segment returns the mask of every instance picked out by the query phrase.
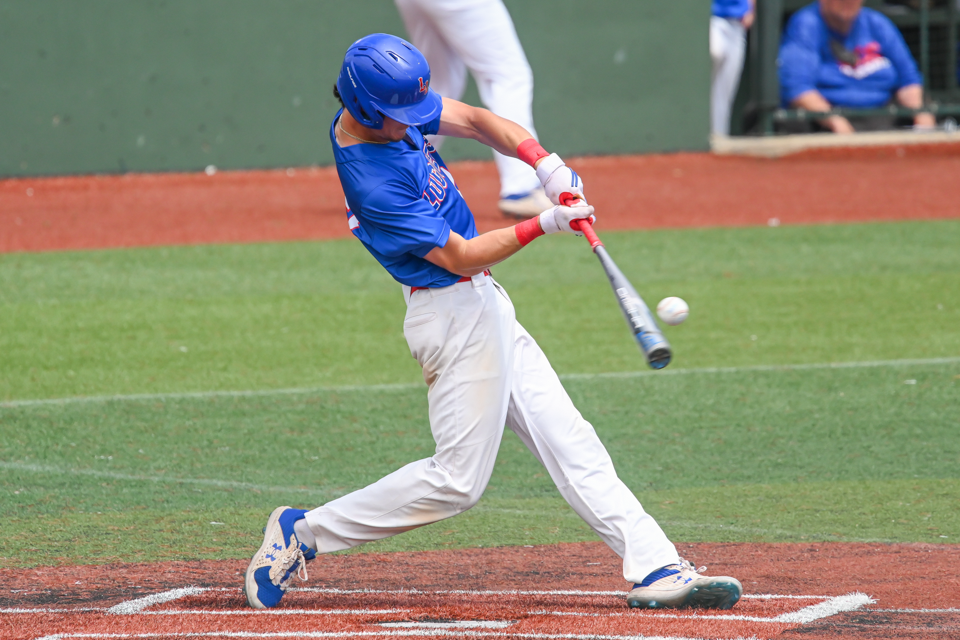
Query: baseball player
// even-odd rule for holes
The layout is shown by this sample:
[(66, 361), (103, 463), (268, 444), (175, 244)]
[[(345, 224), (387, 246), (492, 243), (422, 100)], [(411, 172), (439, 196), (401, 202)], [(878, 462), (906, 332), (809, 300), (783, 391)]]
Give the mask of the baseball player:
[[(475, 80), (483, 105), (496, 114), (519, 124), (537, 139), (532, 116), (533, 74), (508, 11), (501, 0), (394, 0), (412, 41), (423, 54), (431, 68), (431, 87), (442, 96), (459, 100), (465, 92), (468, 68)], [(522, 219), (536, 216), (551, 205), (533, 169), (515, 157), (494, 150), (493, 154), (500, 178), (500, 211), (508, 216)], [(439, 151), (444, 136), (429, 136), (430, 143)]]
[[(492, 473), (504, 426), (512, 429), (548, 471), (565, 500), (623, 560), (623, 576), (635, 586), (626, 598), (631, 607), (732, 607), (743, 591), (737, 579), (705, 577), (680, 557), (659, 526), (617, 476), (612, 461), (591, 425), (577, 411), (537, 343), (517, 322), (510, 297), (489, 270), (541, 235), (573, 231), (571, 221), (594, 217), (584, 198), (582, 180), (555, 154), (548, 154), (523, 127), (481, 108), (438, 96), (430, 87), (430, 68), (418, 49), (393, 35), (375, 34), (356, 41), (346, 53), (334, 92), (344, 105), (331, 124), (330, 137), (346, 201), (349, 227), (370, 253), (401, 284), (407, 308), (403, 331), (412, 356), (420, 363), (428, 390), (429, 422), (437, 446), (433, 456), (409, 464), (366, 487), (309, 511), (280, 506), (269, 516), (262, 545), (246, 570), (244, 590), (250, 607), (276, 607), (295, 574), (306, 581), (306, 563), (318, 554), (341, 550), (394, 535), (462, 513), (478, 502)], [(474, 139), (533, 166), (551, 201), (577, 197), (580, 206), (554, 206), (512, 227), (478, 234), (470, 211), (445, 164), (424, 136), (436, 133)]]
[(755, 15), (755, 0), (712, 0), (712, 12), (709, 35), (709, 45), (712, 61), (711, 106), (711, 132), (716, 135), (723, 136), (729, 135), (731, 109), (736, 96), (743, 68), (746, 48), (746, 33), (753, 23)]

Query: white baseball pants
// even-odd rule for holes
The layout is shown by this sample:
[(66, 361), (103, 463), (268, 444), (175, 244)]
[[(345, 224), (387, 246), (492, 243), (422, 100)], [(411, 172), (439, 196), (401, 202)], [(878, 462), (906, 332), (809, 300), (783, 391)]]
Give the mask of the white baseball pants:
[[(413, 43), (423, 54), (431, 67), (431, 87), (442, 96), (459, 100), (465, 93), (468, 69), (476, 81), (482, 103), (493, 113), (519, 124), (536, 137), (532, 114), (533, 74), (518, 38), (511, 18), (502, 0), (394, 0)], [(541, 186), (532, 168), (516, 158), (509, 158), (495, 151), (493, 155), (501, 180), (500, 197), (526, 193)], [(443, 136), (431, 136), (430, 141), (439, 150)]]
[(736, 19), (711, 16), (709, 39), (709, 45), (712, 61), (711, 105), (711, 133), (727, 137), (729, 133), (732, 106), (736, 96), (743, 68), (746, 46), (746, 30), (742, 23)]
[(342, 550), (397, 534), (462, 513), (478, 502), (492, 473), (505, 424), (514, 431), (547, 470), (566, 501), (623, 560), (623, 575), (629, 582), (639, 582), (655, 569), (678, 562), (678, 553), (654, 519), (645, 512), (632, 492), (619, 480), (610, 457), (593, 428), (577, 411), (539, 346), (516, 321), (512, 303), (502, 288), (489, 276), (479, 275), (469, 281), (442, 288), (404, 293), (409, 303), (403, 329), (412, 355), (419, 361), (428, 387), (429, 419), (436, 445), (434, 456), (407, 465), (369, 486), (332, 501), (305, 514), (320, 553)]

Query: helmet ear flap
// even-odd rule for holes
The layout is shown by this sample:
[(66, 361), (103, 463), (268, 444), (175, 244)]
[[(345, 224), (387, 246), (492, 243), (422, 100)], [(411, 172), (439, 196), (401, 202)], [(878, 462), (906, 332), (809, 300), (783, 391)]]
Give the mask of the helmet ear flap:
[(364, 126), (373, 129), (381, 129), (383, 125), (383, 119), (370, 101), (361, 99), (367, 93), (364, 89), (362, 84), (355, 83), (355, 73), (346, 59), (336, 85), (341, 96), (344, 107), (354, 119)]

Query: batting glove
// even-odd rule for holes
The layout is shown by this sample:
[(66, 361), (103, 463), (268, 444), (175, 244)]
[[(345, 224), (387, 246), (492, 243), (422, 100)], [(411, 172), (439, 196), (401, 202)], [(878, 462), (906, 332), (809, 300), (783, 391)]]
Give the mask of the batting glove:
[(590, 224), (595, 223), (594, 206), (583, 204), (576, 206), (567, 206), (559, 205), (543, 212), (539, 216), (539, 222), (544, 233), (549, 234), (560, 232), (567, 232), (580, 236), (583, 234), (573, 229), (569, 223), (573, 220), (589, 219)]
[(566, 193), (574, 197), (583, 199), (583, 183), (578, 174), (564, 164), (558, 155), (554, 153), (544, 158), (537, 167), (536, 172), (548, 198), (555, 204), (562, 204), (561, 196)]

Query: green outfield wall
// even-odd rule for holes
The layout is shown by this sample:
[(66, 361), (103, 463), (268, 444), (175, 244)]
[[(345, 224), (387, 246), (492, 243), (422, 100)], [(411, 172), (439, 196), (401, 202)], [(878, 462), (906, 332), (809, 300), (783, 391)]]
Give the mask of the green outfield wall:
[[(331, 164), (327, 127), (336, 107), (331, 91), (344, 50), (357, 37), (379, 30), (406, 35), (393, 3), (387, 0), (0, 0), (0, 176), (197, 170), (211, 164), (226, 169)], [(709, 107), (708, 0), (507, 0), (536, 77), (534, 118), (545, 146), (564, 154), (605, 154), (708, 149)], [(447, 159), (488, 158), (490, 152), (474, 142), (454, 141), (443, 150)], [(464, 99), (479, 104), (473, 86)]]

